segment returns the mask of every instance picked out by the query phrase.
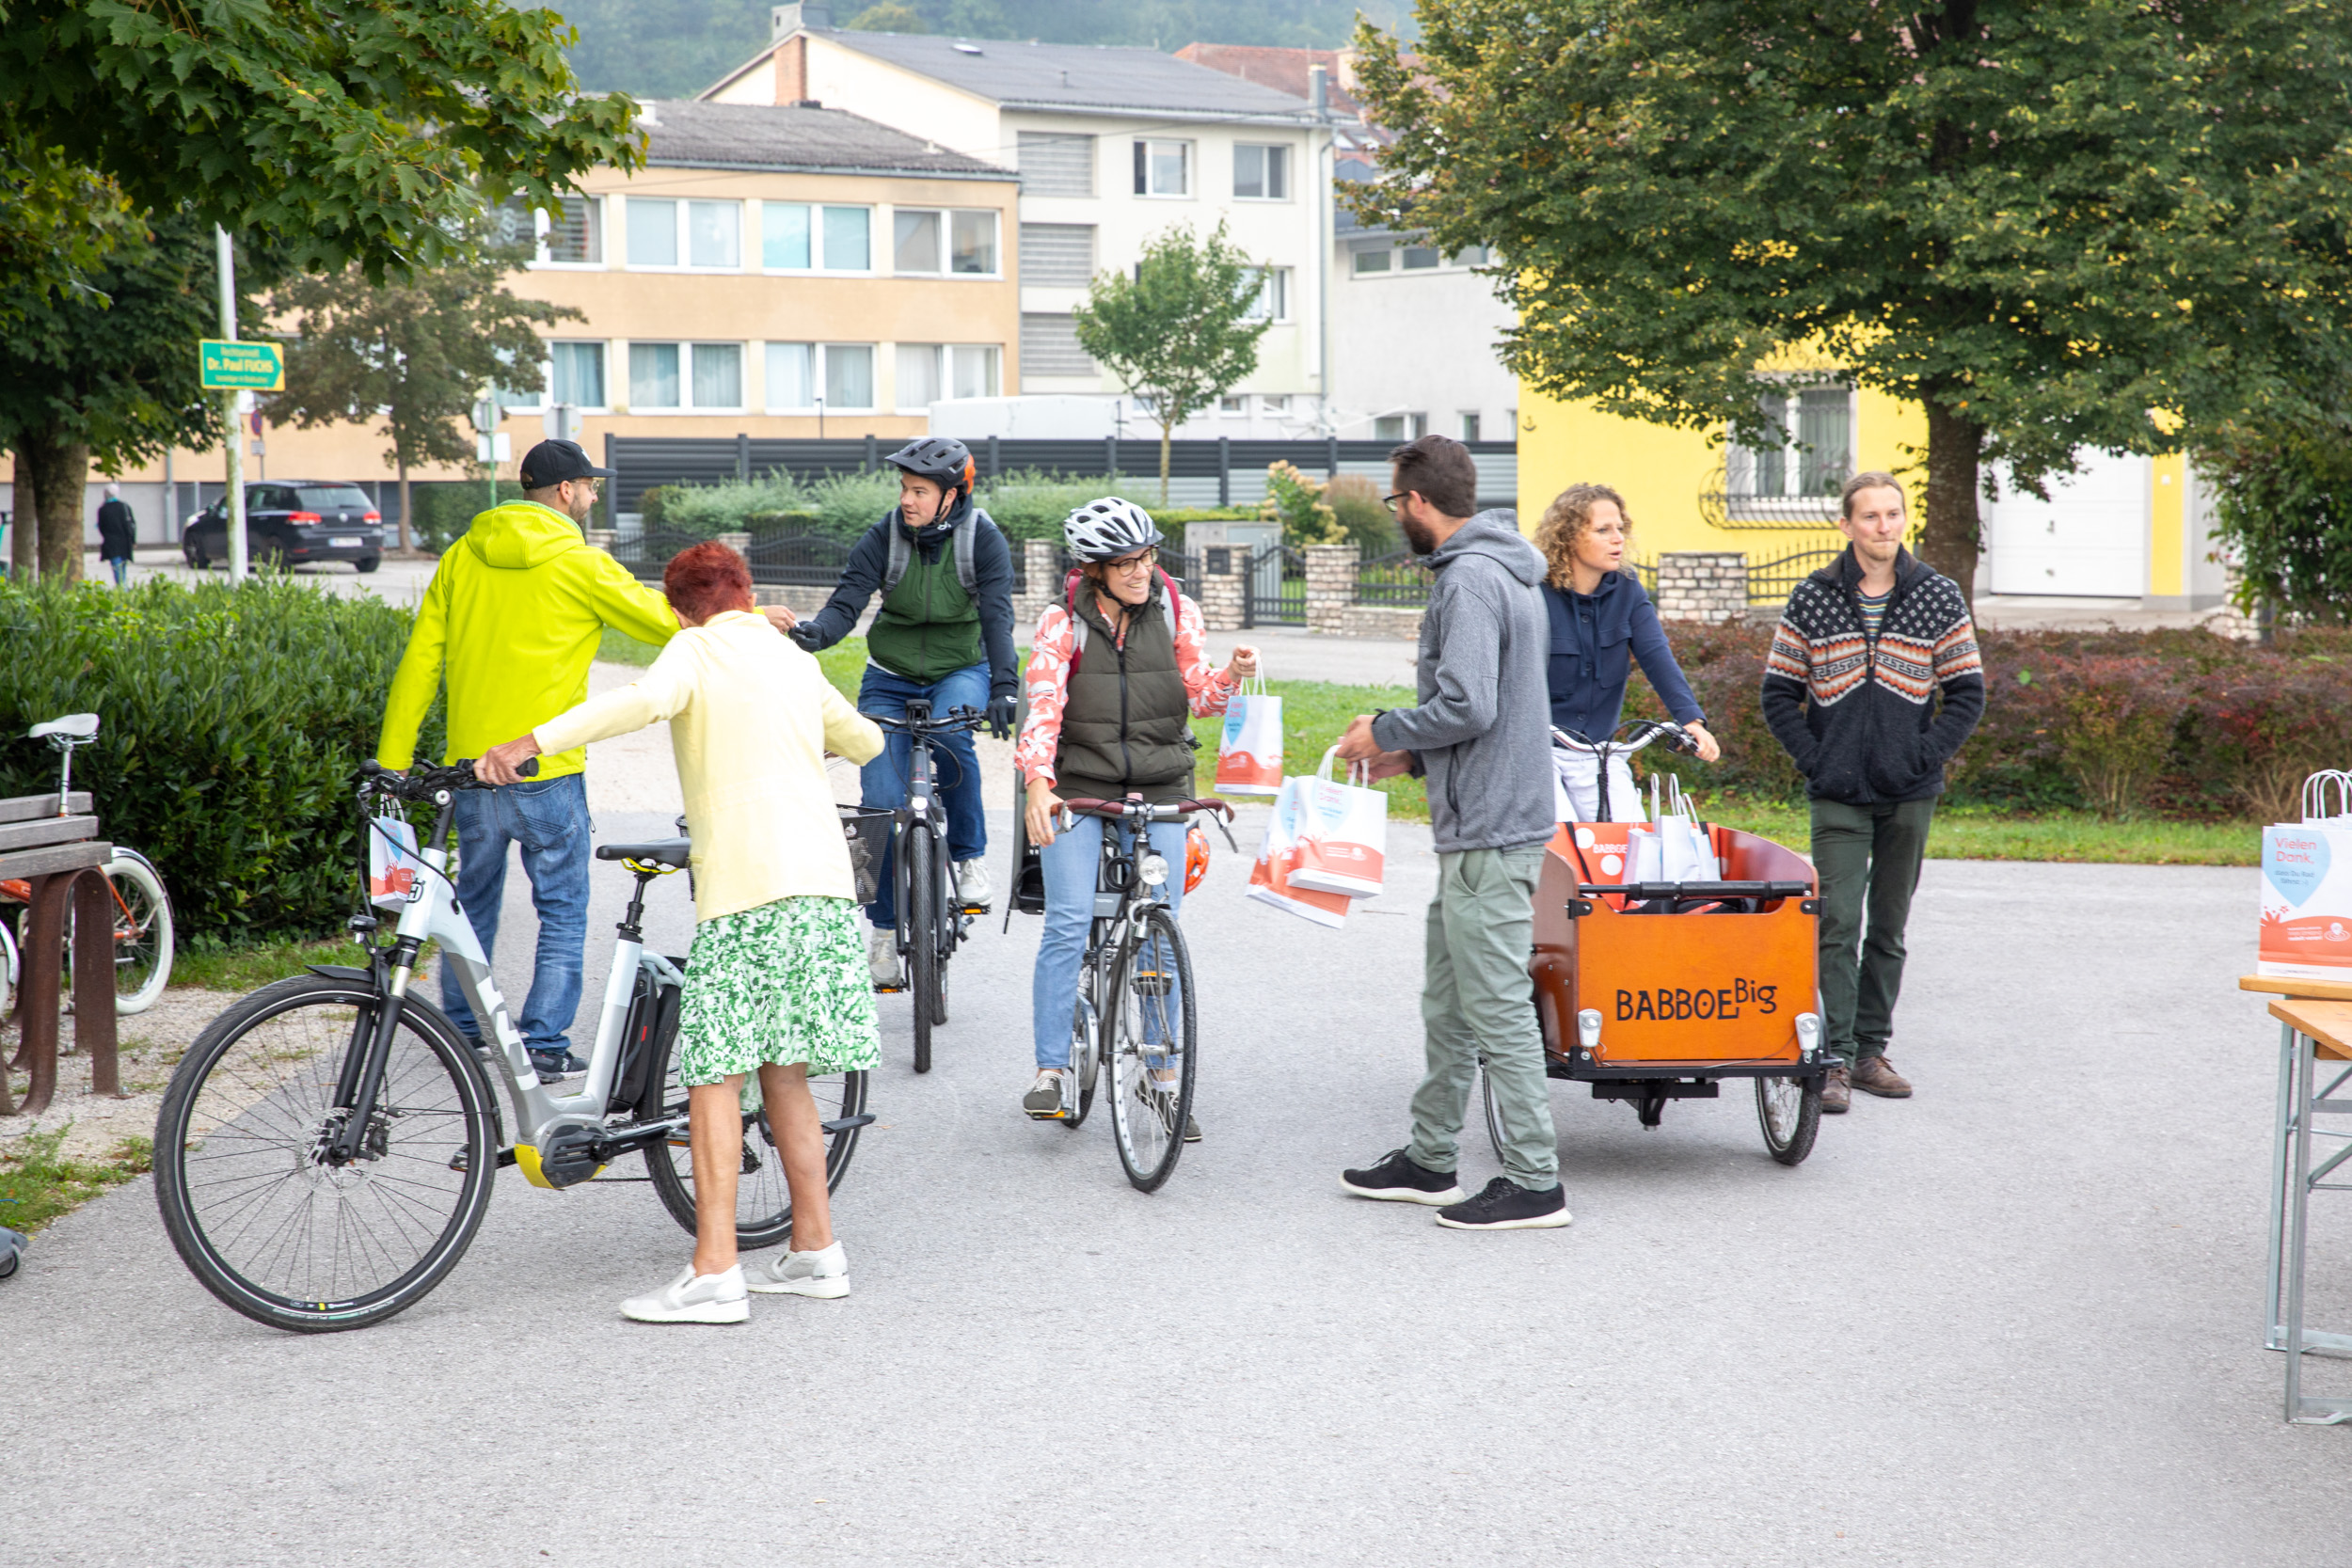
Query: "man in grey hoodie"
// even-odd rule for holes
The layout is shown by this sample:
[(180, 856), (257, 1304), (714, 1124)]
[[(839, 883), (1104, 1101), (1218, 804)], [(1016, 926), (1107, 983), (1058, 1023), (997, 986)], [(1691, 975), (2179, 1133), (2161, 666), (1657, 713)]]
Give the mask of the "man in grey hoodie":
[[(1428, 914), (1422, 1001), (1426, 1058), (1425, 1075), (1412, 1101), (1412, 1142), (1369, 1167), (1343, 1172), (1343, 1186), (1358, 1196), (1438, 1206), (1440, 1226), (1489, 1229), (1557, 1227), (1570, 1223), (1558, 1180), (1556, 1137), (1526, 961), (1532, 946), (1533, 899), (1546, 845), (1555, 831), (1547, 667), (1550, 632), (1539, 592), (1547, 564), (1506, 511), (1474, 512), (1477, 474), (1466, 446), (1431, 435), (1394, 451), (1391, 504), (1413, 551), (1427, 558), (1437, 578), (1422, 626), (1415, 707), (1358, 717), (1338, 748), (1342, 758), (1370, 763), (1375, 779), (1410, 772), (1425, 777), (1440, 875)], [(1493, 1088), (1506, 1173), (1467, 1199), (1455, 1179), (1459, 1134), (1482, 1055)]]

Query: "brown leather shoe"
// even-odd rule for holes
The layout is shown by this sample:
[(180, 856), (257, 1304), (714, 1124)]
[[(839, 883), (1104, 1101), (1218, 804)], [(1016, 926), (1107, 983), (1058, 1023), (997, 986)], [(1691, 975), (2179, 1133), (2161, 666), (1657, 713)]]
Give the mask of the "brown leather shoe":
[(1851, 1100), (1849, 1070), (1842, 1065), (1834, 1065), (1829, 1069), (1821, 1096), (1820, 1109), (1823, 1114), (1845, 1114), (1850, 1109)]
[(1893, 1069), (1883, 1054), (1863, 1057), (1853, 1065), (1851, 1073), (1851, 1087), (1883, 1098), (1910, 1098), (1913, 1092), (1913, 1086)]

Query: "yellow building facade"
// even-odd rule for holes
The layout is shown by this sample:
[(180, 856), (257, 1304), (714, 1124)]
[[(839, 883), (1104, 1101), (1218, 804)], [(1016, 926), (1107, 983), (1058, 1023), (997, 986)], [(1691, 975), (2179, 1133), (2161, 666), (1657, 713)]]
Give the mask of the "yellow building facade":
[[(1755, 568), (1843, 546), (1836, 527), (1837, 483), (1851, 472), (1883, 468), (1903, 480), (1915, 519), (1923, 515), (1926, 421), (1920, 407), (1872, 390), (1791, 385), (1783, 424), (1803, 438), (1778, 452), (1746, 451), (1726, 442), (1724, 432), (1679, 429), (1605, 414), (1588, 402), (1563, 403), (1522, 384), (1518, 432), (1520, 522), (1531, 533), (1552, 499), (1572, 483), (1605, 483), (1625, 496), (1633, 524), (1631, 556), (1645, 564), (1670, 551), (1740, 553)], [(2182, 455), (2144, 456), (2086, 451), (2075, 476), (2052, 483), (2047, 499), (2010, 491), (1994, 473), (1995, 498), (1979, 501), (1985, 548), (1975, 591), (1981, 594), (2129, 601), (2153, 610), (2201, 610), (2222, 602), (2224, 569), (2212, 556), (2210, 493)]]

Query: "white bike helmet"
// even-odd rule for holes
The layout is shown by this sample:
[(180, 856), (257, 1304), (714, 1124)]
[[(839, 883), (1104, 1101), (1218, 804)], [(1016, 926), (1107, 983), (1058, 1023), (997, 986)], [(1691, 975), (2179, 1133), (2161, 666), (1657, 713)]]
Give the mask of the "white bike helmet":
[(1072, 556), (1084, 562), (1106, 562), (1164, 542), (1165, 537), (1143, 509), (1122, 499), (1112, 497), (1091, 501), (1069, 514), (1064, 525), (1067, 545)]

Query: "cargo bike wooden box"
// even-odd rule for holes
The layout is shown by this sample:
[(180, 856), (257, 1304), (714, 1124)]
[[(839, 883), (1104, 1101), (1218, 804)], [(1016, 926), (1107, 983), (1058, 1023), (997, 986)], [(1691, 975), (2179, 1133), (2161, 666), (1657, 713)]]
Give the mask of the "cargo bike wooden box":
[[(1721, 878), (1711, 880), (1629, 882), (1627, 823), (1564, 823), (1549, 847), (1534, 900), (1534, 950), (1529, 963), (1549, 1078), (1591, 1084), (1594, 1098), (1631, 1101), (1644, 1127), (1656, 1128), (1668, 1100), (1719, 1098), (1723, 1080), (1753, 1080), (1764, 1141), (1773, 1160), (1791, 1166), (1803, 1162), (1814, 1145), (1829, 1059), (1821, 1045), (1817, 997), (1817, 881), (1808, 861), (1769, 839), (1720, 826), (1705, 829)], [(1502, 1146), (1489, 1086), (1486, 1105), (1490, 1132)]]

